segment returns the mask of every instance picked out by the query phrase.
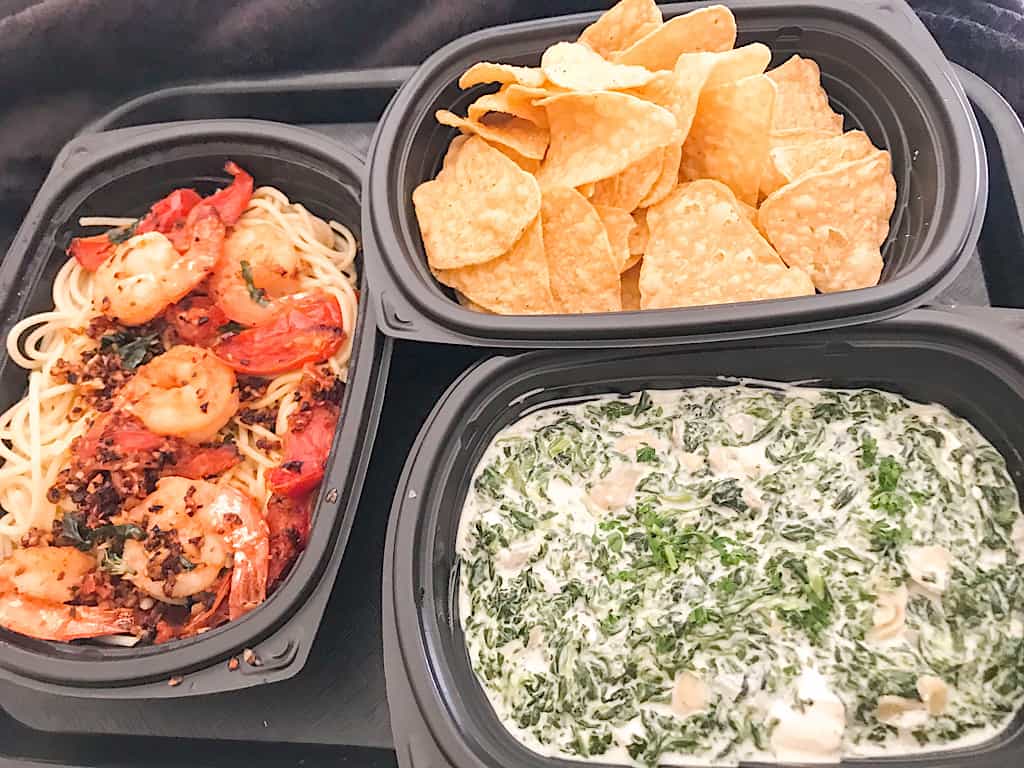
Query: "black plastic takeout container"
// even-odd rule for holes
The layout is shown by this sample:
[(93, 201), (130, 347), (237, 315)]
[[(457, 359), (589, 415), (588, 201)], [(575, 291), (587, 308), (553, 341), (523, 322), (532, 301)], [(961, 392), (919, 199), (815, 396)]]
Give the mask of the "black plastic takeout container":
[[(125, 648), (43, 642), (0, 629), (0, 677), (52, 692), (79, 696), (148, 698), (220, 692), (283, 679), (296, 674), (305, 663), (329, 596), (354, 517), (382, 403), (392, 344), (377, 332), (371, 306), (363, 300), (354, 332), (352, 358), (338, 431), (314, 512), (308, 544), (287, 578), (261, 607), (240, 619), (196, 637), (153, 646)], [(274, 185), (318, 215), (346, 224), (358, 238), (362, 162), (328, 139), (310, 131), (276, 123), (240, 120), (213, 120), (126, 129), (79, 137), (61, 151), (0, 267), (0, 330), (4, 335), (21, 317), (52, 308), (51, 286), (71, 236), (81, 232), (76, 220), (83, 215), (142, 215), (151, 203), (178, 186), (194, 186), (204, 194), (230, 181), (222, 169), (229, 158), (251, 173), (259, 185)], [(27, 373), (0, 352), (0, 396), (4, 409), (24, 394)], [(261, 666), (242, 663), (237, 671), (228, 671), (227, 660), (247, 648), (255, 651)], [(360, 255), (361, 293), (367, 294)], [(167, 684), (171, 676), (183, 678), (177, 686)]]
[[(898, 319), (843, 329), (721, 344), (631, 351), (539, 352), (487, 359), (456, 380), (428, 418), (409, 455), (393, 504), (384, 563), (384, 619), (385, 665), (393, 730), (401, 766), (569, 768), (580, 762), (539, 756), (516, 741), (497, 719), (470, 666), (458, 615), (458, 562), (455, 545), (459, 521), (473, 471), (497, 431), (538, 408), (607, 394), (736, 383), (737, 377), (839, 387), (875, 387), (899, 393), (915, 400), (943, 404), (975, 425), (1004, 456), (1019, 491), (1024, 491), (1024, 422), (1005, 415), (1024, 412), (1024, 346), (1018, 313), (1009, 311), (1017, 327), (996, 326), (990, 318), (1000, 312), (980, 309), (972, 316), (949, 310), (916, 310)], [(1024, 712), (1019, 712), (1010, 727), (988, 744), (969, 749), (922, 754), (905, 759), (856, 759), (850, 765), (994, 768), (1021, 764), (1024, 759)]]
[[(816, 0), (737, 0), (726, 3), (737, 17), (738, 45), (759, 41), (772, 47), (774, 67), (795, 53), (817, 60), (833, 107), (846, 116), (845, 127), (865, 129), (876, 145), (891, 150), (898, 195), (889, 238), (883, 249), (886, 265), (879, 286), (855, 291), (771, 301), (619, 314), (503, 317), (476, 313), (461, 307), (450, 293), (434, 280), (427, 265), (412, 202), (414, 187), (435, 176), (454, 130), (435, 123), (434, 111), (443, 108), (462, 114), (474, 99), (497, 86), (479, 86), (462, 93), (457, 86), (458, 76), (478, 60), (537, 66), (543, 49), (560, 40), (573, 40), (598, 14), (575, 15), (492, 28), (462, 37), (433, 54), (399, 91), (378, 128), (372, 149), (363, 227), (376, 294), (382, 331), (391, 336), (427, 341), (498, 346), (612, 346), (625, 339), (634, 345), (747, 337), (826, 328), (890, 317), (926, 303), (948, 285), (974, 250), (984, 216), (987, 193), (987, 174), (980, 132), (960, 82), (930, 34), (903, 0)], [(711, 3), (662, 5), (666, 19)]]

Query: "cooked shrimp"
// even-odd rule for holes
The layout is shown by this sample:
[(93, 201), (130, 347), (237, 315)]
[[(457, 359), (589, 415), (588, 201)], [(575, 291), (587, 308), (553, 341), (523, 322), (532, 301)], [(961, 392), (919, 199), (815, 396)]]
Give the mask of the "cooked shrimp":
[(247, 495), (235, 489), (171, 475), (158, 481), (156, 491), (123, 516), (125, 521), (145, 527), (146, 540), (125, 540), (123, 556), (127, 579), (142, 591), (163, 602), (180, 603), (199, 593), (215, 591), (223, 569), (232, 568), (228, 615), (234, 620), (265, 600), (269, 555), (269, 531), (258, 505)]
[(96, 269), (94, 287), (94, 301), (99, 311), (125, 325), (132, 326), (144, 324), (159, 315), (168, 307), (184, 297), (210, 274), (222, 253), (226, 228), (213, 209), (208, 209), (192, 223), (188, 250), (179, 253), (167, 236), (158, 232), (147, 232), (130, 238), (117, 246), (113, 254)]
[(209, 351), (198, 347), (177, 345), (139, 368), (136, 374), (122, 389), (119, 395), (119, 404), (124, 410), (140, 419), (149, 430), (160, 435), (178, 436), (195, 444), (211, 440), (238, 410), (239, 400), (234, 371)]
[(247, 223), (244, 215), (225, 242), (222, 256), (211, 277), (210, 290), (221, 310), (233, 321), (251, 326), (263, 323), (270, 319), (276, 309), (274, 299), (294, 293), (299, 290), (297, 270), (300, 262), (299, 254), (281, 228), (264, 222)]
[(132, 633), (136, 628), (133, 610), (66, 605), (67, 601), (73, 600), (86, 575), (95, 570), (97, 564), (93, 557), (74, 548), (41, 546), (14, 550), (0, 565), (0, 625), (12, 631), (40, 639), (62, 641), (119, 634)]

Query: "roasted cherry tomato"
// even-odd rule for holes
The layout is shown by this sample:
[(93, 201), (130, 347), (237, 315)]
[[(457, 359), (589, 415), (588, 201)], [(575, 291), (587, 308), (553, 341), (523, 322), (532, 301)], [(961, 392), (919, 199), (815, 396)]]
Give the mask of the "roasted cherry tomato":
[(152, 231), (166, 233), (170, 231), (177, 222), (184, 220), (202, 199), (194, 189), (182, 188), (174, 191), (150, 207), (149, 211), (138, 223), (135, 229), (135, 234), (141, 234)]
[(266, 376), (299, 369), (305, 364), (324, 361), (338, 350), (345, 337), (340, 307), (335, 297), (324, 293), (314, 293), (280, 299), (281, 308), (268, 322), (224, 338), (213, 347), (215, 354), (236, 371), (245, 374)]
[(253, 177), (231, 160), (225, 164), (225, 170), (234, 177), (232, 183), (227, 187), (203, 199), (202, 204), (216, 209), (221, 219), (226, 226), (233, 226), (247, 208), (253, 192), (254, 184)]
[(268, 587), (275, 585), (289, 572), (296, 559), (305, 548), (309, 530), (313, 497), (311, 493), (295, 498), (274, 494), (269, 500), (266, 511), (266, 519), (270, 533), (270, 543), (268, 577)]
[(283, 456), (281, 465), (271, 470), (267, 475), (268, 485), (273, 492), (294, 498), (308, 493), (315, 489), (322, 478), (333, 440), (338, 418), (337, 408), (327, 404), (318, 404), (292, 417), (292, 423), (283, 438)]
[(232, 445), (225, 445), (206, 447), (196, 447), (186, 444), (182, 444), (177, 453), (177, 459), (174, 465), (166, 468), (166, 473), (193, 479), (203, 479), (221, 474), (239, 463), (240, 457), (236, 448)]
[(95, 271), (105, 261), (112, 251), (115, 245), (109, 238), (107, 233), (88, 237), (73, 238), (67, 251), (68, 255), (76, 259), (82, 267), (90, 271)]
[(228, 318), (212, 299), (206, 296), (189, 296), (167, 309), (166, 318), (183, 343), (196, 346), (207, 347), (213, 344), (219, 336), (223, 334), (223, 328), (228, 322)]

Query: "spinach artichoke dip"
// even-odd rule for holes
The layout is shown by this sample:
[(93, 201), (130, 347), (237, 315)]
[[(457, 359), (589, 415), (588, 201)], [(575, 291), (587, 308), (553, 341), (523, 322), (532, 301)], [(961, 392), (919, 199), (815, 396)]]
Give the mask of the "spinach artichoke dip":
[(1005, 728), (1024, 699), (1024, 525), (1018, 495), (1003, 458), (973, 426), (941, 406), (920, 404), (880, 391), (737, 385), (650, 392), (543, 409), (498, 433), (477, 467), (459, 525), (460, 618), (472, 667), (500, 720), (519, 741), (538, 753), (600, 762), (729, 764), (744, 759), (829, 762), (848, 756), (894, 754), (967, 746), (990, 738)]

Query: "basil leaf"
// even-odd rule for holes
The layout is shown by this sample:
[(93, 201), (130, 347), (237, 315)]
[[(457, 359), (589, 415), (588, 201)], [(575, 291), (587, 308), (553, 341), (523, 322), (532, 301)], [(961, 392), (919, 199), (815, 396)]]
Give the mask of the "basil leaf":
[(264, 289), (256, 287), (250, 263), (246, 260), (240, 260), (241, 274), (246, 284), (250, 297), (253, 301), (261, 306), (267, 306), (268, 302), (266, 298), (266, 293)]

